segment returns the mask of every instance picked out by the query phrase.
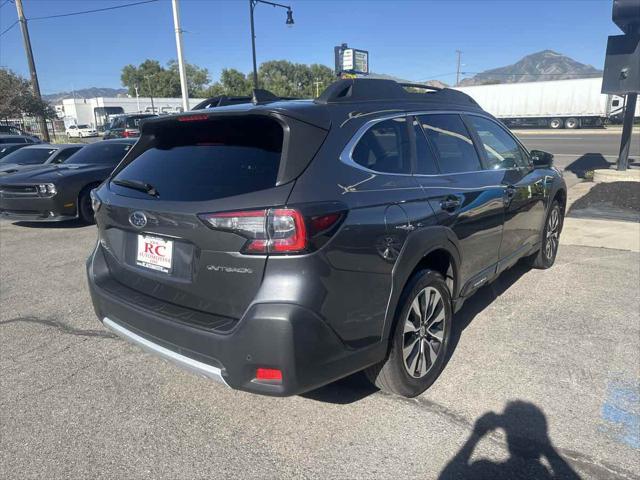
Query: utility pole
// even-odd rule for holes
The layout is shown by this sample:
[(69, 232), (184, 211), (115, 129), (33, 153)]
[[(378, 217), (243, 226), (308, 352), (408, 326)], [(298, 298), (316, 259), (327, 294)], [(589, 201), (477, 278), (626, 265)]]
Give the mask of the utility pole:
[(316, 88), (316, 98), (319, 97), (320, 92), (319, 89), (320, 85), (322, 85), (322, 82), (318, 81), (315, 81), (314, 84)]
[[(36, 69), (28, 30), (27, 21), (24, 15), (22, 0), (15, 0), (16, 7), (20, 24), (23, 37), (25, 51), (27, 58), (30, 73), (32, 88), (35, 96), (38, 100), (42, 101)], [(38, 121), (41, 133), (44, 141), (49, 143), (50, 139), (49, 134), (44, 116), (42, 114), (38, 116)]]
[(456, 81), (456, 86), (459, 86), (460, 80), (461, 59), (462, 51), (458, 50), (456, 50), (457, 58), (457, 62)]
[(188, 88), (186, 72), (184, 61), (182, 45), (182, 30), (180, 26), (180, 17), (178, 0), (172, 0), (172, 5), (174, 25), (176, 40), (178, 62), (181, 86), (182, 100), (183, 111), (189, 111), (189, 105)]

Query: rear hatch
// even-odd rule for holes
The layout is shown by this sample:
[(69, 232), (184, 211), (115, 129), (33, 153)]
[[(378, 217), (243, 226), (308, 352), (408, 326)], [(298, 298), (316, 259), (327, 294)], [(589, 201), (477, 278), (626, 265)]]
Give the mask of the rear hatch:
[(175, 317), (175, 305), (187, 309), (183, 315), (191, 318), (194, 311), (230, 319), (239, 319), (255, 296), (261, 284), (269, 250), (262, 250), (257, 231), (266, 229), (266, 218), (286, 203), (295, 180), (315, 154), (326, 135), (326, 130), (281, 115), (251, 114), (222, 116), (209, 113), (154, 120), (143, 126), (142, 136), (132, 153), (116, 170), (99, 193), (103, 202), (96, 216), (111, 277), (120, 284), (142, 295), (147, 301), (161, 301)]

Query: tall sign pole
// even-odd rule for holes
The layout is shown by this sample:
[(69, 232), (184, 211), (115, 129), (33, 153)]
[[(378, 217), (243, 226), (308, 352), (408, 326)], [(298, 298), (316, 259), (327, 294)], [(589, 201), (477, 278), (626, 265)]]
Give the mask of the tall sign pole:
[[(27, 20), (24, 15), (22, 0), (15, 0), (16, 7), (17, 11), (23, 38), (25, 51), (27, 57), (28, 65), (30, 73), (31, 83), (34, 94), (37, 99), (42, 100), (32, 49), (28, 29)], [(37, 116), (41, 134), (44, 141), (49, 142), (50, 139), (48, 130), (44, 116), (42, 114)]]
[(189, 111), (189, 101), (188, 86), (182, 46), (182, 30), (180, 26), (180, 17), (178, 0), (172, 0), (172, 5), (174, 25), (176, 40), (178, 63), (181, 87), (182, 101), (183, 111)]
[(462, 51), (458, 50), (456, 50), (457, 58), (457, 62), (456, 81), (456, 86), (459, 86), (460, 81), (461, 67), (461, 59)]

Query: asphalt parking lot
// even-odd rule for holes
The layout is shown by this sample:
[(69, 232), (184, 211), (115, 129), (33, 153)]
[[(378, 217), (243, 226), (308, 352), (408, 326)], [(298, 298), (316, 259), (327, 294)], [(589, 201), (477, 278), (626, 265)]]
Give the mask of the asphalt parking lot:
[(456, 317), (455, 350), (445, 371), (432, 388), (417, 399), (406, 400), (374, 390), (358, 374), (302, 396), (279, 399), (233, 391), (182, 371), (137, 349), (107, 332), (94, 316), (86, 285), (84, 262), (96, 242), (96, 227), (73, 224), (25, 224), (0, 221), (0, 478), (403, 478), (438, 479), (523, 478), (640, 479), (640, 254), (628, 251), (570, 245), (562, 242), (556, 265), (547, 272), (516, 266), (493, 284), (480, 290)]

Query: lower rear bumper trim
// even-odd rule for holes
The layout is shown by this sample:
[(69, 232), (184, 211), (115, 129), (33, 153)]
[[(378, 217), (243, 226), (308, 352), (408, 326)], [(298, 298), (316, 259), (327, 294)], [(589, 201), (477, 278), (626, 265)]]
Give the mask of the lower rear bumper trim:
[(109, 329), (119, 336), (151, 353), (175, 364), (184, 369), (228, 386), (227, 382), (223, 378), (221, 369), (193, 359), (180, 354), (148, 340), (117, 323), (105, 316), (101, 322)]

